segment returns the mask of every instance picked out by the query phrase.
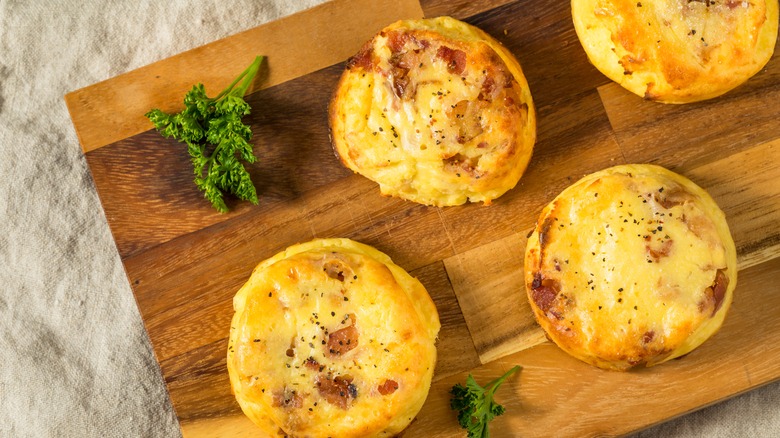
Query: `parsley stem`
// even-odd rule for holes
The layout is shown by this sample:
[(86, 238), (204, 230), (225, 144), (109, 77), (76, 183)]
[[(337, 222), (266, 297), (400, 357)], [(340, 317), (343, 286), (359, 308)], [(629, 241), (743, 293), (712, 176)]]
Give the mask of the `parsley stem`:
[(241, 85), (238, 89), (235, 90), (234, 94), (243, 97), (257, 74), (260, 66), (263, 60), (263, 56), (257, 56), (254, 61), (244, 72), (245, 76)]
[[(243, 97), (254, 79), (264, 58), (263, 56), (256, 56), (256, 57), (252, 64), (237, 77), (234, 80), (230, 85), (212, 100), (217, 101), (228, 94), (234, 94)], [(236, 85), (243, 80), (241, 86), (235, 90), (233, 90)]]
[(507, 378), (520, 369), (520, 365), (515, 365), (502, 376), (492, 381), (485, 386), (491, 396), (495, 393), (498, 388)]

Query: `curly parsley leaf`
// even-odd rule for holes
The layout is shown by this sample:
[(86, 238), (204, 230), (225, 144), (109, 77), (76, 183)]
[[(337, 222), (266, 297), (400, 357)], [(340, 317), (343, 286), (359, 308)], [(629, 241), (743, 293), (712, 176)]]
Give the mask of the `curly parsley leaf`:
[(461, 427), (468, 431), (468, 438), (490, 438), (488, 424), (496, 417), (502, 415), (505, 411), (504, 407), (494, 401), (493, 396), (500, 385), (510, 376), (519, 370), (521, 366), (514, 366), (502, 376), (487, 384), (484, 388), (477, 383), (470, 373), (466, 380), (466, 385), (457, 384), (453, 386), (450, 392), (452, 396), (450, 403), (451, 408), (458, 412), (458, 420)]
[(256, 161), (250, 141), (252, 136), (251, 128), (241, 121), (242, 117), (250, 113), (250, 107), (244, 99), (246, 92), (257, 74), (263, 60), (263, 56), (258, 56), (251, 65), (234, 80), (228, 87), (215, 97), (208, 97), (203, 84), (196, 84), (184, 97), (185, 108), (178, 114), (168, 114), (154, 108), (145, 114), (162, 136), (175, 139), (187, 145), (195, 176), (195, 184), (218, 211), (224, 213), (228, 211), (223, 197), (227, 192), (241, 199), (257, 204), (258, 200), (255, 188), (247, 171), (242, 162), (252, 163)]

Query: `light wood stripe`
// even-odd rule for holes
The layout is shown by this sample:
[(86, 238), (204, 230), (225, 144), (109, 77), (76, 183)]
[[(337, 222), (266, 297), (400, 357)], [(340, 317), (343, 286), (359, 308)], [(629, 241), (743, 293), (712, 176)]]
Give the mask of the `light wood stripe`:
[(526, 242), (525, 234), (515, 234), (443, 260), (482, 364), (531, 347), (545, 341), (545, 334), (536, 322), (526, 297), (523, 279), (523, 259)]
[(780, 222), (780, 193), (777, 189), (780, 178), (780, 138), (751, 148), (709, 164), (694, 168), (687, 176), (707, 190), (724, 212), (737, 248), (738, 256), (738, 268), (742, 270), (775, 258), (780, 251), (780, 230), (776, 227)]

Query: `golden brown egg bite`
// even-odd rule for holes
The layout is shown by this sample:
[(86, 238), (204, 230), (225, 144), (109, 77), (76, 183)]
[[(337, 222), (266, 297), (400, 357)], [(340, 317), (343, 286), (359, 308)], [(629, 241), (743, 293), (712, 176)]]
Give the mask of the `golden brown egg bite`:
[(588, 175), (566, 189), (544, 208), (527, 245), (525, 257), (525, 282), (527, 295), (536, 318), (551, 340), (574, 357), (601, 368), (625, 370), (640, 364), (651, 366), (688, 353), (714, 334), (721, 325), (731, 302), (737, 278), (736, 251), (724, 214), (706, 192), (683, 176), (655, 165), (620, 165)]
[(667, 103), (682, 103), (698, 101), (719, 96), (738, 86), (760, 71), (772, 56), (777, 36), (778, 20), (778, 0), (772, 0), (572, 0), (572, 17), (577, 34), (592, 64), (608, 77), (630, 91), (647, 99)]
[(530, 160), (536, 135), (535, 112), (528, 85), (517, 60), (498, 42), (480, 29), (449, 17), (399, 21), (382, 30), (349, 60), (330, 104), (329, 119), (334, 149), (345, 166), (379, 184), (381, 193), (428, 205), (446, 206), (462, 204), (468, 201), (489, 203), (516, 185)]
[(369, 246), (347, 239), (318, 239), (293, 246), (259, 264), (233, 300), (235, 312), (231, 325), (227, 361), (232, 389), (244, 413), (267, 434), (275, 437), (278, 433), (296, 437), (390, 437), (399, 433), (413, 420), (427, 396), (436, 360), (435, 342), (440, 326), (436, 308), (422, 284), (392, 262), (388, 256)]

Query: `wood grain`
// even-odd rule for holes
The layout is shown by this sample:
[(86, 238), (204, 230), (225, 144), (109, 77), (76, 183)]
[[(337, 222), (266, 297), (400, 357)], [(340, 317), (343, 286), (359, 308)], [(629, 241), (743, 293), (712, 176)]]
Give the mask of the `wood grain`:
[(776, 257), (780, 252), (780, 230), (777, 226), (780, 221), (780, 192), (777, 185), (780, 180), (780, 140), (776, 139), (763, 144), (758, 144), (722, 159), (690, 170), (687, 175), (698, 184), (706, 189), (723, 209), (738, 251), (738, 268), (744, 269)]
[(598, 88), (615, 135), (628, 161), (654, 163), (675, 170), (715, 160), (776, 138), (780, 132), (780, 119), (774, 109), (764, 107), (770, 102), (780, 102), (780, 54), (777, 50), (767, 66), (747, 83), (718, 99), (685, 105), (661, 105), (628, 96), (628, 92), (612, 82)]
[(455, 0), (451, 1), (433, 0), (421, 0), (420, 3), (424, 11), (427, 18), (445, 15), (460, 19), (465, 19), (486, 11), (493, 9), (512, 2), (511, 0)]
[[(776, 54), (764, 70), (746, 84), (720, 98), (694, 104), (672, 106), (646, 102), (607, 80), (588, 62), (571, 24), (568, 2), (430, 0), (374, 3), (367, 0), (338, 0), (317, 9), (228, 38), (69, 95), (67, 101), (109, 223), (185, 437), (256, 437), (256, 430), (241, 412), (230, 391), (225, 360), (233, 296), (257, 263), (290, 245), (317, 237), (349, 237), (376, 247), (421, 280), (436, 304), (443, 325), (437, 343), (439, 356), (430, 398), (404, 437), (463, 437), (448, 403), (448, 389), (472, 372), (479, 381), (489, 381), (516, 363), (524, 367), (499, 393), (509, 412), (492, 425), (493, 436), (609, 436), (627, 434), (780, 378), (777, 339), (780, 335), (779, 294), (773, 294), (780, 274), (780, 117), (780, 62)], [(531, 314), (521, 280), (526, 237), (544, 206), (569, 185), (590, 172), (628, 162), (653, 162), (669, 167), (704, 187), (724, 210), (738, 249), (740, 272), (734, 303), (720, 333), (685, 358), (653, 368), (624, 373), (605, 372), (572, 359), (547, 341)], [(528, 169), (518, 186), (488, 206), (476, 204), (447, 208), (427, 207), (380, 195), (376, 184), (345, 169), (332, 153), (325, 110), (346, 59), (377, 29), (401, 16), (420, 16), (452, 15), (478, 26), (501, 41), (520, 61), (533, 95), (538, 119), (536, 148)], [(290, 45), (281, 45), (288, 66), (281, 68), (282, 55), (271, 58), (269, 75), (247, 101), (257, 110), (246, 119), (255, 133), (253, 141), (260, 160), (249, 169), (261, 198), (259, 205), (233, 204), (231, 214), (216, 214), (194, 186), (185, 149), (140, 125), (136, 112), (109, 121), (108, 133), (90, 133), (84, 118), (100, 118), (94, 103), (162, 83), (157, 72), (167, 72), (164, 80), (182, 85), (203, 79), (216, 86), (232, 77), (223, 76), (226, 64), (195, 76), (169, 74), (183, 65), (197, 65), (217, 47), (239, 64), (258, 49), (245, 38), (274, 29), (274, 38), (295, 34), (304, 24), (330, 30), (334, 21), (345, 23), (332, 51), (317, 47), (317, 62), (292, 49), (320, 34), (301, 35)], [(159, 96), (161, 106), (175, 107), (183, 92)], [(355, 17), (371, 16), (362, 24)]]
[[(514, 234), (449, 258), (444, 261), (464, 317), (466, 321), (481, 363), (487, 363), (512, 353), (529, 348), (546, 341), (545, 335), (534, 319), (531, 308), (525, 296), (522, 267), (525, 244), (527, 239), (525, 235)], [(506, 319), (505, 315), (515, 315)]]
[(439, 380), (453, 374), (472, 369), (480, 364), (480, 359), (470, 334), (470, 330), (467, 325), (443, 262), (437, 262), (411, 272), (411, 274), (419, 279), (426, 288), (434, 301), (440, 317), (441, 327), (437, 342), (437, 350), (447, 354), (439, 354), (434, 374), (434, 381)]

